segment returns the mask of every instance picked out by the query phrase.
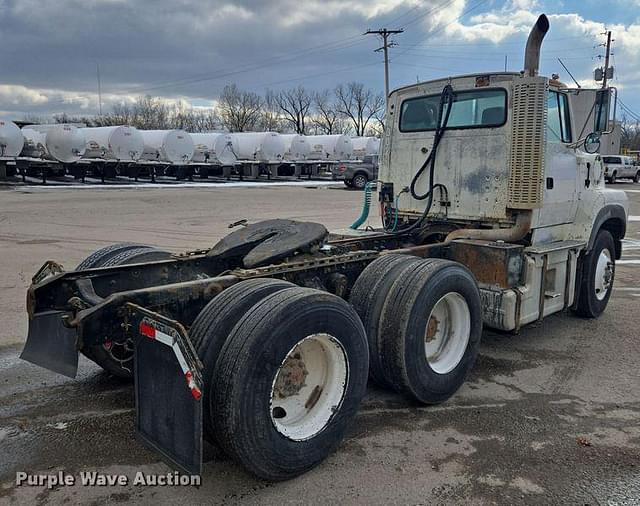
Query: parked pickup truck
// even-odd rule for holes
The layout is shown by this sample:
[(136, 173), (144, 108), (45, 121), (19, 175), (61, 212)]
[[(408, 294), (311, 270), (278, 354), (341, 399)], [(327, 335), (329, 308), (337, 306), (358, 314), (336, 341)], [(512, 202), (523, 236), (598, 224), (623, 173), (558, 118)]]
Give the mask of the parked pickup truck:
[(377, 178), (378, 170), (378, 155), (365, 155), (362, 161), (356, 161), (341, 163), (333, 167), (332, 172), (334, 180), (343, 179), (346, 186), (352, 188), (363, 189), (368, 182)]
[(632, 157), (628, 156), (603, 156), (602, 159), (604, 165), (606, 182), (615, 183), (617, 179), (624, 178), (628, 178), (633, 179), (634, 183), (640, 182), (640, 166), (637, 165)]

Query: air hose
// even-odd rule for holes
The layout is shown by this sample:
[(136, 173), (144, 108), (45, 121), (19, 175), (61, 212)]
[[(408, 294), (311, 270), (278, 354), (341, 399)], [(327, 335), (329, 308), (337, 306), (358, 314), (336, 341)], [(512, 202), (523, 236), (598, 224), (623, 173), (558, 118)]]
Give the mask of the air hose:
[[(446, 129), (453, 104), (455, 98), (452, 86), (448, 83), (443, 89), (440, 98), (438, 113), (432, 148), (425, 161), (415, 174), (411, 182), (409, 189), (412, 197), (417, 200), (427, 200), (426, 206), (421, 217), (409, 226), (396, 230), (398, 209), (397, 208), (398, 196), (396, 199), (395, 221), (392, 228), (383, 223), (385, 231), (393, 233), (405, 233), (414, 229), (421, 225), (430, 211), (433, 202), (434, 190), (439, 187), (443, 193), (447, 190), (442, 184), (434, 184), (435, 163), (438, 147)], [(429, 168), (429, 188), (425, 193), (419, 194), (416, 189), (417, 182), (427, 168)]]
[(376, 181), (370, 181), (365, 185), (364, 189), (364, 193), (363, 206), (361, 214), (358, 218), (350, 227), (351, 229), (356, 230), (368, 219), (369, 213), (372, 197), (372, 188), (374, 184), (375, 186)]

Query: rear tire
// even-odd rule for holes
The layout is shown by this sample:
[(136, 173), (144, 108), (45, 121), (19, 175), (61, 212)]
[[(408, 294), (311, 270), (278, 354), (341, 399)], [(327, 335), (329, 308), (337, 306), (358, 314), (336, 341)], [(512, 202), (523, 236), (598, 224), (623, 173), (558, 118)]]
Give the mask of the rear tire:
[(388, 294), (381, 316), (380, 328), (381, 336), (380, 348), (384, 377), (396, 391), (408, 395), (425, 404), (441, 403), (453, 395), (463, 383), (474, 364), (478, 354), (482, 330), (482, 310), (479, 292), (475, 279), (469, 270), (459, 263), (438, 259), (427, 259), (404, 269), (396, 279)]
[(352, 289), (349, 300), (360, 317), (364, 326), (369, 345), (369, 373), (372, 380), (381, 387), (393, 388), (391, 384), (385, 380), (382, 368), (382, 359), (380, 355), (380, 322), (382, 310), (390, 289), (392, 285), (402, 271), (410, 266), (420, 262), (419, 258), (406, 255), (394, 254), (386, 254), (375, 260), (365, 268), (356, 281)]
[(606, 230), (600, 230), (597, 235), (592, 250), (580, 260), (581, 264), (581, 280), (574, 311), (579, 316), (587, 318), (595, 318), (601, 315), (608, 303), (612, 290), (615, 274), (615, 242), (610, 232)]
[(617, 175), (614, 171), (610, 177), (609, 180), (610, 184), (615, 184), (617, 181)]
[(353, 420), (366, 389), (368, 362), (367, 342), (362, 324), (352, 307), (337, 296), (317, 290), (295, 287), (277, 292), (257, 303), (233, 329), (224, 345), (214, 373), (215, 390), (213, 396), (218, 415), (214, 420), (215, 431), (226, 452), (256, 476), (271, 481), (287, 480), (308, 471), (324, 460), (340, 443), (349, 424)]
[(359, 190), (363, 190), (366, 186), (368, 182), (368, 177), (363, 173), (358, 173), (353, 177), (352, 182), (352, 186), (357, 189)]
[[(131, 243), (118, 243), (98, 250), (85, 259), (76, 267), (76, 271), (136, 263), (141, 262), (168, 259), (172, 253), (154, 247)], [(105, 343), (82, 348), (81, 352), (88, 358), (113, 375), (120, 378), (129, 379), (133, 378), (133, 344), (129, 341), (122, 342), (108, 341)]]
[(633, 178), (633, 182), (637, 184), (638, 183), (640, 182), (640, 171), (637, 171)]
[(237, 323), (244, 318), (246, 313), (256, 304), (267, 296), (284, 289), (294, 287), (292, 283), (275, 279), (266, 279), (260, 278), (243, 281), (228, 288), (215, 297), (203, 308), (194, 321), (190, 329), (189, 334), (199, 357), (204, 365), (203, 376), (205, 384), (203, 400), (203, 425), (205, 438), (211, 442), (216, 442), (212, 419), (217, 416), (215, 407), (212, 403), (212, 393), (215, 389), (216, 385), (213, 380), (213, 375), (220, 352), (227, 338)]

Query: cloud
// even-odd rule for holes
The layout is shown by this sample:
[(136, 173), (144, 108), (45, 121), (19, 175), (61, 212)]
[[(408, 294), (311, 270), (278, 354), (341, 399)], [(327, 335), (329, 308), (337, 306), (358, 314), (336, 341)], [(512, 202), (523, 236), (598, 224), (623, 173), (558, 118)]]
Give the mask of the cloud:
[[(520, 61), (526, 36), (539, 12), (548, 11), (552, 29), (543, 49), (543, 72), (560, 72), (556, 58), (560, 55), (580, 79), (588, 80), (599, 60), (591, 60), (605, 24), (576, 0), (568, 0), (561, 6), (548, 0), (511, 0), (506, 2), (461, 0), (183, 0), (0, 0), (0, 62), (0, 109), (13, 114), (81, 113), (89, 114), (97, 112), (96, 62), (100, 66), (104, 109), (146, 93), (173, 101), (184, 100), (197, 106), (210, 107), (225, 84), (235, 82), (242, 88), (262, 92), (268, 86), (280, 88), (302, 84), (311, 89), (333, 88), (337, 83), (356, 79), (379, 91), (382, 87), (381, 55), (372, 51), (380, 46), (375, 37), (361, 35), (367, 28), (406, 27), (405, 33), (394, 38), (399, 45), (391, 50), (393, 87), (420, 79), (502, 68), (506, 53), (510, 62)], [(627, 91), (640, 76), (640, 25), (631, 14), (607, 26), (614, 31), (617, 60), (620, 64)]]

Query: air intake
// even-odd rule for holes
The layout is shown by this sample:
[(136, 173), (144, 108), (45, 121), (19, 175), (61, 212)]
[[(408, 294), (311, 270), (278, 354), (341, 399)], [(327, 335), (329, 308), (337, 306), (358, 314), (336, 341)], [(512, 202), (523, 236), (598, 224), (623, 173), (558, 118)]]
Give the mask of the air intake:
[(512, 94), (513, 102), (512, 135), (512, 143), (510, 163), (510, 173), (508, 189), (508, 207), (514, 209), (534, 209), (542, 206), (544, 171), (546, 120), (547, 115), (546, 100), (548, 85), (546, 78), (538, 77), (523, 77), (514, 81)]

